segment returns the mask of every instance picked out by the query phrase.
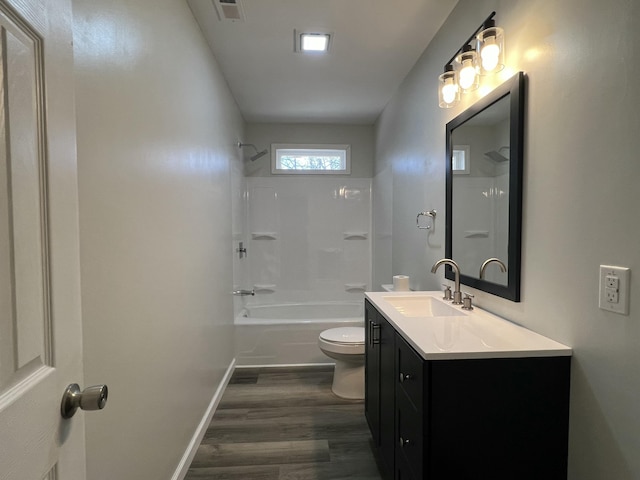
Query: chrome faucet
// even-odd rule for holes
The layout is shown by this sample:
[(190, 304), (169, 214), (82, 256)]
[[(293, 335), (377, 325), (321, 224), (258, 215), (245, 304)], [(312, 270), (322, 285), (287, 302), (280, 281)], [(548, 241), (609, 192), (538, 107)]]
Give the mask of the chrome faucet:
[(435, 274), (437, 270), (440, 265), (445, 264), (451, 265), (454, 271), (455, 279), (455, 285), (453, 295), (453, 305), (462, 305), (462, 295), (460, 289), (460, 269), (457, 263), (453, 260), (444, 258), (444, 259), (439, 260), (433, 265), (430, 272)]
[(479, 279), (484, 279), (485, 270), (488, 265), (493, 262), (497, 263), (499, 265), (500, 269), (502, 272), (506, 272), (507, 268), (505, 264), (499, 259), (494, 257), (495, 258), (490, 258), (485, 261), (480, 268), (479, 275)]

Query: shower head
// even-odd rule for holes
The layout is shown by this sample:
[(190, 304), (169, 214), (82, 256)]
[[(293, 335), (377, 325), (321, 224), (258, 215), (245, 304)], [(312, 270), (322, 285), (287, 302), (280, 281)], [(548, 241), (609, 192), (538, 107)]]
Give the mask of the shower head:
[(252, 162), (265, 155), (269, 152), (267, 151), (269, 150), (265, 149), (261, 151), (250, 157), (250, 159)]
[(488, 158), (496, 162), (500, 163), (504, 162), (509, 161), (509, 158), (504, 156), (501, 152), (501, 151), (505, 150), (509, 150), (510, 147), (506, 146), (505, 146), (498, 148), (498, 151), (493, 150), (493, 151), (486, 152), (484, 155)]
[(241, 148), (246, 147), (250, 147), (254, 149), (256, 153), (252, 156), (250, 158), (251, 161), (254, 161), (268, 153), (267, 149), (261, 150), (263, 151), (258, 151), (255, 145), (251, 144), (238, 142), (238, 147)]

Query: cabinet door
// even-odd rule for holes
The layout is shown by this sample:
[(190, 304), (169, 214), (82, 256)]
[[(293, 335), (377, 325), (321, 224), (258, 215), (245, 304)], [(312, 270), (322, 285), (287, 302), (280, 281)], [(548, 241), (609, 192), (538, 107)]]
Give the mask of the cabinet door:
[(409, 471), (415, 479), (423, 479), (424, 463), (424, 451), (425, 433), (423, 427), (423, 412), (421, 408), (416, 409), (405, 393), (398, 390), (396, 401), (396, 417), (397, 433), (395, 438), (397, 447), (396, 448), (396, 480), (399, 478), (398, 471), (405, 471), (405, 477)]
[(422, 399), (426, 398), (424, 391), (426, 383), (425, 374), (427, 370), (424, 361), (401, 336), (396, 335), (396, 378), (395, 382), (396, 402), (396, 432), (395, 436), (396, 448), (396, 480), (403, 478), (424, 479), (425, 446), (428, 440), (426, 436), (427, 432), (424, 419), (428, 418), (428, 407)]
[(399, 454), (397, 459), (396, 459), (394, 480), (426, 480), (415, 476), (412, 469), (409, 465), (405, 457)]
[(394, 472), (395, 446), (395, 384), (396, 378), (395, 355), (395, 341), (396, 333), (390, 322), (389, 324), (383, 316), (379, 316), (380, 330), (380, 455), (382, 460), (386, 467), (388, 472)]
[(367, 301), (365, 301), (365, 415), (373, 437), (374, 444), (378, 447), (380, 446), (380, 366), (380, 326), (379, 315), (376, 309)]
[(403, 391), (416, 409), (421, 409), (423, 405), (423, 393), (425, 362), (401, 336), (397, 335), (396, 345), (397, 355), (396, 359), (397, 367), (397, 384), (399, 389)]
[(435, 478), (490, 478), (494, 480), (566, 480), (570, 386), (570, 357), (447, 360), (430, 362), (430, 405), (429, 428), (433, 440), (429, 449), (429, 473)]

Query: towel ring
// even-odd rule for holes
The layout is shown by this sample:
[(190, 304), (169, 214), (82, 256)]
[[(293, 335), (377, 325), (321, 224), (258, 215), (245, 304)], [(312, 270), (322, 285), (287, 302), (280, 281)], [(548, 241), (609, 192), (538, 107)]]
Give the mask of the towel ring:
[(432, 224), (435, 222), (436, 214), (437, 214), (436, 210), (429, 210), (431, 211), (426, 211), (418, 213), (416, 219), (416, 225), (418, 229), (428, 230), (431, 229), (432, 225), (423, 226), (420, 226), (419, 221), (420, 216), (424, 216), (428, 217), (432, 219)]

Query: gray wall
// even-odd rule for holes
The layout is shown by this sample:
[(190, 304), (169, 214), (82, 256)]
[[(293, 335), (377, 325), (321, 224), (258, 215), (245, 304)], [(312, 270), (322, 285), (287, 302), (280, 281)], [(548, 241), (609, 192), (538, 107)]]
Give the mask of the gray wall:
[[(481, 96), (481, 92), (465, 96), (461, 105), (448, 111), (437, 107), (437, 80), (444, 63), (492, 10), (497, 10), (497, 23), (505, 28), (508, 67), (513, 71), (524, 70), (528, 76), (524, 181), (522, 303), (513, 303), (475, 290), (478, 305), (573, 347), (569, 474), (570, 480), (635, 479), (640, 478), (640, 376), (636, 373), (640, 360), (640, 282), (633, 280), (640, 272), (640, 219), (636, 210), (640, 204), (640, 167), (635, 139), (640, 128), (640, 92), (635, 83), (640, 74), (635, 52), (640, 39), (640, 3), (627, 1), (461, 0), (387, 107), (376, 125), (376, 161), (374, 183), (374, 283), (389, 283), (392, 274), (403, 273), (413, 276), (412, 288), (439, 289), (444, 274), (431, 275), (428, 268), (444, 254), (445, 124)], [(600, 263), (631, 267), (631, 315), (621, 316), (598, 309), (598, 272)], [(438, 209), (437, 228), (429, 237), (415, 228), (415, 213), (430, 208)]]
[(243, 120), (186, 2), (167, 0), (74, 0), (74, 50), (76, 66), (77, 127), (80, 207), (82, 297), (85, 363), (85, 384), (107, 383), (112, 393), (105, 411), (87, 416), (87, 479), (169, 479), (233, 358), (231, 189), (241, 189), (241, 159), (235, 142), (242, 137)]
[[(374, 126), (364, 125), (305, 124), (290, 124), (248, 123), (246, 127), (246, 138), (242, 141), (255, 144), (258, 150), (271, 149), (271, 143), (351, 144), (351, 176), (357, 178), (371, 178), (373, 173), (374, 141)], [(270, 153), (255, 161), (246, 164), (246, 170), (247, 176), (271, 176)], [(253, 150), (248, 150), (247, 157), (254, 153)]]

